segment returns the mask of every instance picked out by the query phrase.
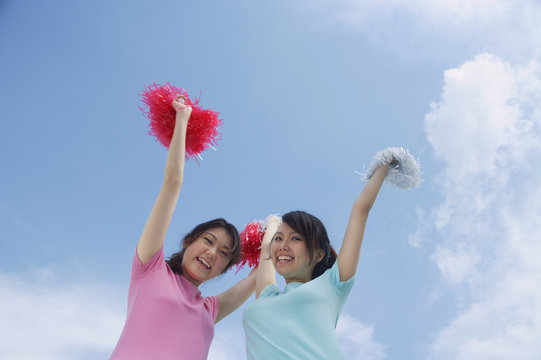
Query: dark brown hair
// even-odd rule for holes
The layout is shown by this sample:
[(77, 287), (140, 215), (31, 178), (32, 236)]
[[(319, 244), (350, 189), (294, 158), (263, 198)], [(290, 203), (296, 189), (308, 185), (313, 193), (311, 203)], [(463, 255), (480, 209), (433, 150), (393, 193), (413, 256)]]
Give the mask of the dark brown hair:
[(312, 280), (323, 274), (327, 269), (331, 268), (336, 260), (337, 255), (331, 244), (325, 227), (321, 221), (316, 217), (304, 211), (293, 211), (287, 213), (282, 216), (282, 221), (303, 237), (309, 256), (309, 262), (313, 261), (316, 252), (321, 249), (325, 252), (323, 259), (317, 263), (312, 273)]
[(198, 225), (185, 235), (182, 242), (182, 250), (176, 253), (172, 254), (170, 258), (166, 262), (174, 273), (179, 274), (183, 274), (182, 265), (182, 261), (185, 249), (208, 230), (214, 228), (222, 228), (227, 232), (231, 239), (230, 261), (221, 273), (224, 273), (232, 266), (239, 262), (241, 258), (241, 242), (239, 233), (235, 226), (229, 223), (224, 218), (218, 218)]

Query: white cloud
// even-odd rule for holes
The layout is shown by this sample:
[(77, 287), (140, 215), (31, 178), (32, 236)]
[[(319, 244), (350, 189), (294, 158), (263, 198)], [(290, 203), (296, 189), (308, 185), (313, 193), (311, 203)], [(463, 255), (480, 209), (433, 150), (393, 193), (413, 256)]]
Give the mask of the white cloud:
[(354, 360), (377, 360), (385, 358), (385, 346), (379, 343), (374, 340), (374, 327), (371, 325), (365, 325), (349, 315), (343, 314), (339, 319), (336, 330), (338, 338), (347, 359)]
[[(40, 269), (28, 274), (16, 274), (0, 273), (0, 336), (2, 340), (0, 348), (0, 360), (17, 360), (98, 359), (109, 357), (120, 334), (125, 319), (126, 289), (86, 281), (78, 284), (68, 284), (58, 279), (54, 271), (47, 269)], [(350, 316), (342, 315), (338, 323), (337, 334), (348, 359), (378, 360), (384, 357), (384, 346), (375, 342), (373, 338), (374, 328), (363, 324)], [(218, 360), (245, 359), (245, 337), (241, 326), (231, 328), (220, 323), (215, 331), (215, 335), (209, 353), (209, 359)]]
[(466, 248), (466, 244), (462, 243), (458, 243), (454, 248), (444, 247), (438, 247), (432, 255), (431, 259), (437, 264), (442, 274), (451, 284), (456, 285), (468, 279), (469, 276), (476, 273), (476, 269), (480, 258), (479, 254), (475, 248)]
[(427, 136), (434, 149), (435, 156), (446, 167), (436, 178), (445, 199), (425, 219), (431, 222), (439, 240), (431, 257), (449, 286), (449, 291), (461, 301), (457, 314), (438, 335), (430, 348), (429, 359), (541, 359), (541, 286), (541, 263), (537, 260), (541, 250), (541, 161), (538, 155), (541, 151), (541, 69), (535, 61), (522, 66), (513, 66), (492, 55), (483, 54), (457, 68), (446, 71), (441, 101), (432, 105), (432, 110), (426, 117)]
[(515, 131), (518, 120), (519, 110), (517, 106), (508, 104), (508, 100), (512, 97), (514, 82), (514, 74), (510, 67), (489, 54), (484, 54), (456, 69), (447, 70), (444, 75), (445, 84), (440, 102), (431, 104), (432, 112), (426, 116), (426, 125), (428, 138), (434, 149), (436, 157), (447, 162), (447, 175), (457, 182), (462, 181), (463, 177), (476, 173), (487, 172), (492, 173), (497, 166), (498, 150), (507, 145), (514, 138), (508, 133)]
[(436, 180), (443, 186), (445, 197), (444, 203), (437, 209), (435, 222), (439, 230), (443, 229), (452, 221), (457, 242), (464, 236), (490, 232), (487, 224), (494, 216), (492, 209), (503, 201), (511, 201), (505, 197), (512, 194), (507, 191), (521, 175), (516, 172), (532, 165), (530, 156), (539, 150), (538, 113), (541, 87), (538, 82), (541, 76), (539, 67), (533, 62), (522, 68), (514, 68), (490, 54), (483, 54), (457, 68), (445, 71), (445, 83), (441, 100), (432, 104), (432, 112), (426, 115), (426, 125), (427, 137), (434, 150), (435, 157), (445, 164), (445, 170)]
[(106, 358), (110, 355), (122, 328), (125, 316), (125, 296), (116, 288), (86, 283), (67, 285), (60, 285), (50, 270), (40, 270), (32, 274), (32, 279), (18, 275), (0, 273), (0, 330), (1, 345), (0, 350), (0, 358), (6, 360), (42, 360), (70, 358), (85, 359)]
[[(437, 359), (541, 359), (541, 286), (541, 263), (538, 258), (541, 253), (541, 232), (538, 228), (541, 221), (541, 189), (531, 194), (536, 199), (533, 203), (525, 204), (524, 208), (516, 213), (511, 213), (507, 210), (502, 213), (503, 227), (507, 229), (502, 237), (493, 239), (496, 249), (495, 258), (489, 260), (478, 279), (479, 283), (473, 289), (471, 302), (465, 306), (446, 328), (442, 330), (432, 345), (430, 358)], [(464, 289), (457, 289), (456, 294), (460, 296), (465, 293)]]

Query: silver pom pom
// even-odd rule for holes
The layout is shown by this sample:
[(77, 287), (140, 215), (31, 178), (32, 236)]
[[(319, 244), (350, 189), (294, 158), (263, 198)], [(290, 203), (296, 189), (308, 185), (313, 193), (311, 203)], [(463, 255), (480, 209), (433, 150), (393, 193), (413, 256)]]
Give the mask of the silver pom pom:
[(376, 153), (366, 173), (363, 177), (364, 181), (370, 179), (374, 172), (379, 166), (391, 163), (394, 158), (398, 162), (390, 165), (387, 173), (385, 179), (386, 182), (390, 183), (393, 187), (403, 189), (409, 189), (418, 187), (422, 182), (419, 162), (411, 155), (407, 149), (396, 147), (387, 148)]

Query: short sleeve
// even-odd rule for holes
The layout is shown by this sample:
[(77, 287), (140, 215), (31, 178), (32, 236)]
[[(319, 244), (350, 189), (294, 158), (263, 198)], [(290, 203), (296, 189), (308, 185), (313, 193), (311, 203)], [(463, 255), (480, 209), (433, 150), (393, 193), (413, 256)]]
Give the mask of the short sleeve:
[(137, 254), (137, 250), (135, 251), (132, 264), (132, 272), (131, 274), (132, 278), (142, 277), (143, 276), (160, 268), (164, 268), (165, 264), (163, 250), (163, 245), (151, 258), (149, 261), (143, 264), (139, 258)]
[(216, 296), (213, 296), (209, 297), (205, 297), (204, 302), (205, 309), (209, 312), (212, 318), (213, 322), (215, 322), (219, 311), (219, 304), (218, 300)]
[(355, 275), (346, 281), (340, 281), (340, 275), (338, 265), (338, 261), (335, 262), (332, 267), (326, 271), (324, 275), (329, 277), (329, 280), (333, 287), (335, 288), (339, 298), (344, 299), (347, 297), (353, 286), (355, 281)]
[(260, 294), (259, 299), (264, 298), (276, 296), (280, 294), (280, 292), (275, 282), (265, 287), (261, 293)]

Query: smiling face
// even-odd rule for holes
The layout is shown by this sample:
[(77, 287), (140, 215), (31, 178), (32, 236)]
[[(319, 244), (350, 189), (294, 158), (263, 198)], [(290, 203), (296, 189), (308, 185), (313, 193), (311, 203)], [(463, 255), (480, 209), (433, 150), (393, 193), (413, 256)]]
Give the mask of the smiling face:
[(286, 282), (306, 282), (311, 280), (312, 272), (316, 264), (323, 258), (324, 254), (321, 250), (316, 251), (314, 258), (310, 262), (310, 256), (303, 236), (290, 227), (288, 224), (283, 222), (276, 233), (271, 244), (271, 257), (275, 268), (278, 273), (285, 278)]
[(198, 286), (205, 281), (212, 279), (221, 274), (229, 263), (231, 259), (231, 255), (232, 239), (224, 228), (211, 228), (206, 231), (185, 248), (182, 262), (183, 276), (195, 285)]

